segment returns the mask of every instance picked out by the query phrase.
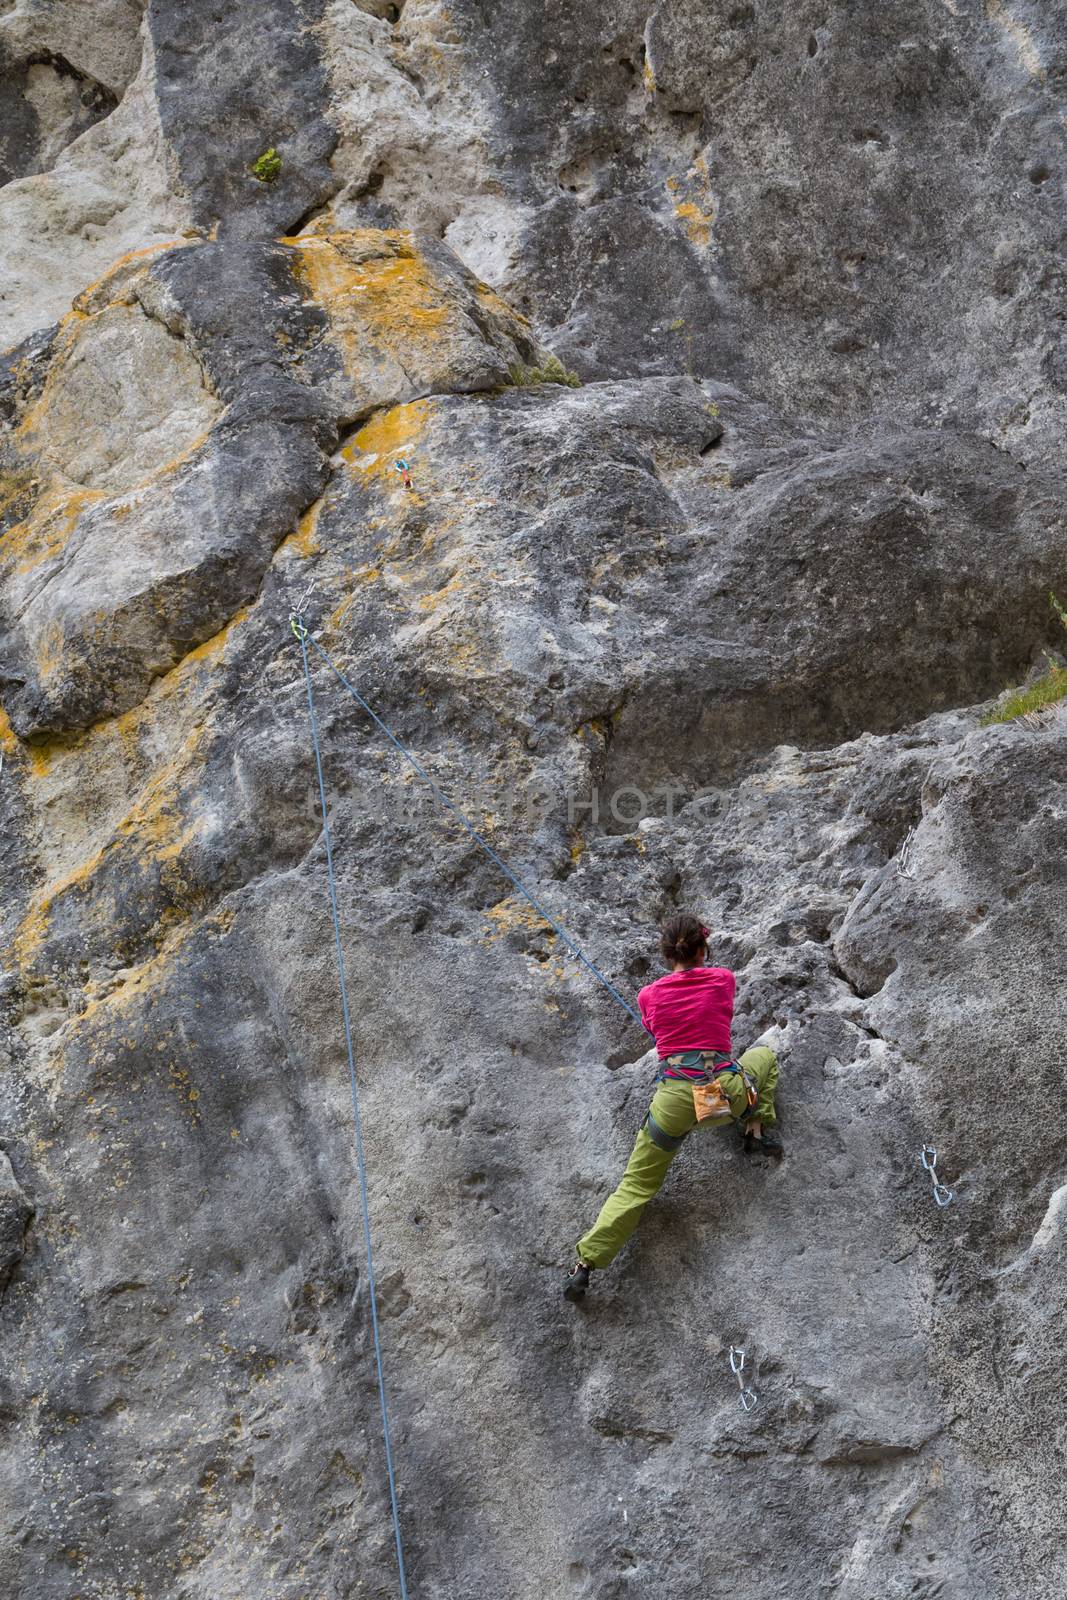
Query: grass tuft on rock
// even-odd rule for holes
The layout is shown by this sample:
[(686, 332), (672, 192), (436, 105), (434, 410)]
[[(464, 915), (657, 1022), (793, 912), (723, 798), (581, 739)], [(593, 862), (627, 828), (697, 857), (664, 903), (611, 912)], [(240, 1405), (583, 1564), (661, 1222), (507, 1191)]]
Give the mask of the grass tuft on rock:
[(1041, 711), (1067, 697), (1067, 669), (1054, 666), (1051, 670), (1025, 689), (1014, 692), (992, 712), (982, 719), (981, 727), (1010, 722), (1029, 713)]
[(283, 161), (274, 147), (269, 147), (251, 164), (250, 169), (253, 176), (263, 183), (270, 183), (276, 180), (280, 173)]
[(549, 355), (540, 367), (526, 366), (520, 363), (515, 364), (508, 369), (509, 381), (516, 386), (534, 386), (544, 384), (558, 384), (576, 388), (581, 386), (581, 381), (577, 373), (568, 370), (556, 356)]
[[(1046, 657), (1050, 669), (1031, 685), (1013, 692), (980, 722), (983, 727), (1006, 723), (1028, 714), (1039, 712), (1067, 697), (1067, 670)], [(1054, 594), (1050, 593), (1051, 606), (1067, 631), (1067, 611)]]

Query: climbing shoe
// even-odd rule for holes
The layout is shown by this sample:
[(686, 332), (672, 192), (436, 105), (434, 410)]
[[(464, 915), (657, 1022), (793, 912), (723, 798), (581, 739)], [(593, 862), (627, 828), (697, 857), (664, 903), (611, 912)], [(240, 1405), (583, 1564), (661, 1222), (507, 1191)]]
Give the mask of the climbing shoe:
[(565, 1281), (563, 1291), (564, 1297), (571, 1301), (578, 1301), (584, 1297), (589, 1287), (592, 1268), (579, 1261), (574, 1266)]
[(745, 1134), (742, 1145), (743, 1152), (746, 1157), (779, 1160), (784, 1156), (784, 1147), (779, 1137), (773, 1130), (765, 1128), (760, 1138), (750, 1133)]

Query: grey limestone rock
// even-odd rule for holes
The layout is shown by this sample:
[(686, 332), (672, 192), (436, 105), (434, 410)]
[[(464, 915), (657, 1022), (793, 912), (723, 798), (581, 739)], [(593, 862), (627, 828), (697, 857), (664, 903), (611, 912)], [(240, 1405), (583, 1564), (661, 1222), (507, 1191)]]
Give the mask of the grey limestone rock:
[[(898, 6), (684, 0), (592, 7), (427, 0), (273, 0), (252, 10), (194, 0), (14, 3), (0, 15), (0, 323), (0, 1461), (0, 1600), (384, 1600), (398, 1592), (308, 683), (322, 756), (367, 1164), (379, 1318), (412, 1599), (1059, 1600), (1065, 1589), (1061, 1320), (1067, 1275), (1066, 703), (1000, 723), (1008, 692), (1062, 670), (1066, 641), (1048, 592), (1067, 600), (1061, 319), (1063, 8), (1010, 0), (910, 0)], [(784, 1163), (745, 1161), (730, 1131), (688, 1141), (632, 1243), (579, 1310), (561, 1301), (562, 1272), (630, 1150), (654, 1072), (648, 1038), (559, 937), (558, 921), (628, 1002), (657, 971), (656, 925), (677, 907), (699, 909), (738, 982), (735, 1046), (765, 1040), (780, 1053)], [(538, 897), (541, 917), (397, 751), (330, 662)], [(759, 1405), (743, 1414), (727, 1357), (740, 1343)], [(954, 1200), (939, 1210), (918, 1154), (928, 1144)]]
[(0, 1150), (0, 1297), (6, 1287), (12, 1272), (24, 1256), (26, 1228), (32, 1215), (32, 1206), (16, 1179), (6, 1152)]

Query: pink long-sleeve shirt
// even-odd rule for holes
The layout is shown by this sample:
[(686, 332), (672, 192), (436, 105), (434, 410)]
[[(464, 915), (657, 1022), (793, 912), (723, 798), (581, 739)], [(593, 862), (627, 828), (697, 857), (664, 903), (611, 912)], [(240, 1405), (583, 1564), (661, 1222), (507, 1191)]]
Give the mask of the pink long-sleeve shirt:
[(654, 1036), (660, 1060), (680, 1051), (705, 1050), (731, 1053), (731, 1027), (736, 987), (735, 975), (727, 969), (704, 966), (667, 974), (641, 990), (638, 997), (639, 1010), (646, 1029)]

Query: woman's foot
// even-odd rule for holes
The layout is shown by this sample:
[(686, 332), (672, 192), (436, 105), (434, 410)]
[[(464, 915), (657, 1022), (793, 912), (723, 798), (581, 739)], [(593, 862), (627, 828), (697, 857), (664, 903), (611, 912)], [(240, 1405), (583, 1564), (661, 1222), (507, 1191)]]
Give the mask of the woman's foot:
[(579, 1259), (565, 1281), (563, 1291), (564, 1297), (573, 1302), (583, 1298), (589, 1286), (592, 1268)]
[(760, 1156), (779, 1161), (784, 1155), (784, 1145), (773, 1128), (765, 1128), (759, 1133), (746, 1131), (743, 1142), (743, 1152), (747, 1157)]

